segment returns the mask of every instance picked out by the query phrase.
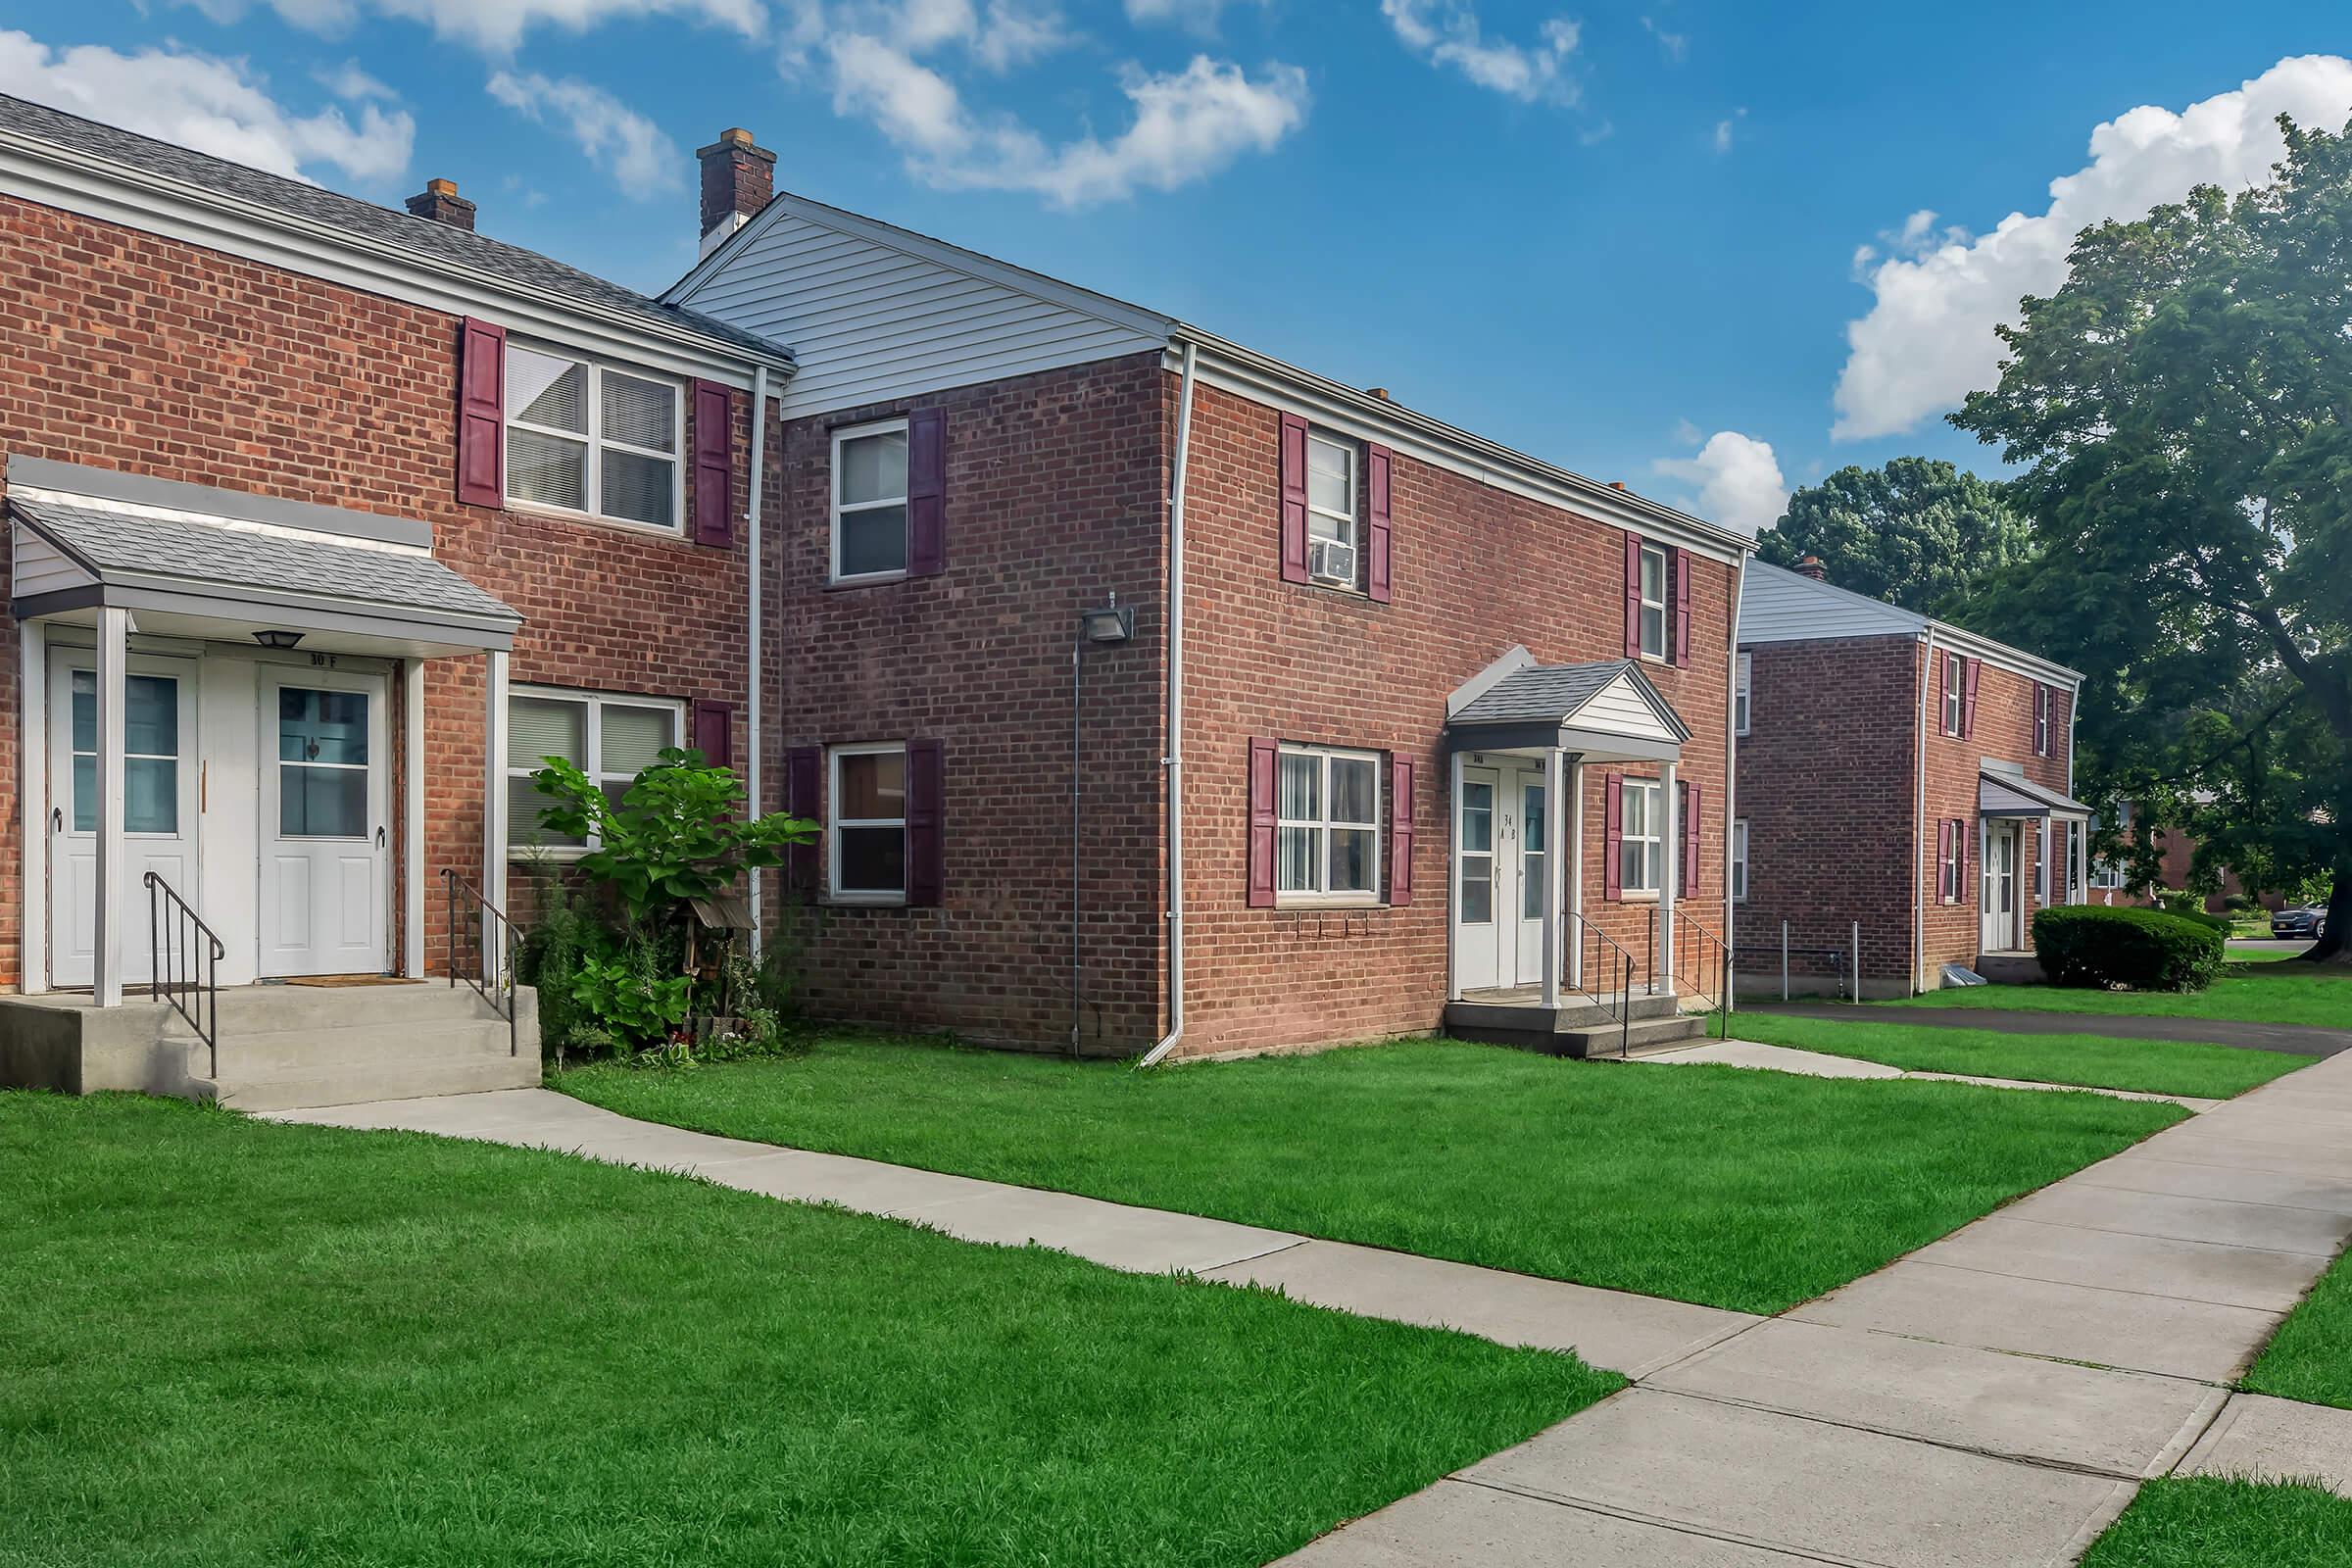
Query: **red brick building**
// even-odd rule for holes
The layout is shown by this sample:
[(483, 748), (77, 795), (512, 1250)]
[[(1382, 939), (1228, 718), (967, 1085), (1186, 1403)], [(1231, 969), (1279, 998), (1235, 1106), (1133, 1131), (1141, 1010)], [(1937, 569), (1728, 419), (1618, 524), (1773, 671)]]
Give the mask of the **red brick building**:
[(1945, 965), (2016, 969), (2030, 948), (2033, 911), (2084, 897), (2088, 809), (2071, 798), (2075, 671), (1943, 622), (1835, 587), (1814, 574), (1754, 563), (1748, 569), (1738, 622), (1739, 807), (1732, 833), (1737, 941), (1743, 991), (1778, 991), (1786, 943), (1792, 990), (1846, 988), (1858, 970), (1863, 995), (1905, 995), (1941, 986)]
[(1452, 1028), (1518, 1038), (1566, 1030), (1622, 991), (1713, 995), (1724, 924), (1732, 611), (1747, 541), (1698, 519), (1455, 429), (1390, 399), (1280, 363), (1184, 321), (768, 186), (765, 154), (741, 140), (715, 144), (704, 262), (664, 297), (794, 349), (774, 462), (787, 514), (766, 559), (763, 725), (777, 752), (775, 803), (826, 823), (824, 840), (792, 868), (786, 904), (813, 1010), (1037, 1049), (1195, 1054), (1305, 1046)]
[[(230, 989), (264, 978), (439, 971), (454, 908), (470, 968), (482, 898), (501, 906), (536, 810), (510, 786), (546, 751), (623, 776), (669, 743), (749, 760), (754, 396), (793, 368), (783, 347), (472, 232), (473, 208), (440, 181), (399, 213), (0, 97), (0, 438), (11, 537), (11, 658), (1, 662), (0, 982), (24, 994), (143, 999), (159, 944), (170, 971), (200, 967)], [(160, 1082), (135, 1058), (102, 1069), (10, 1064), (11, 1077), (84, 1087)], [(220, 940), (217, 966), (205, 942), (147, 882), (151, 873)]]

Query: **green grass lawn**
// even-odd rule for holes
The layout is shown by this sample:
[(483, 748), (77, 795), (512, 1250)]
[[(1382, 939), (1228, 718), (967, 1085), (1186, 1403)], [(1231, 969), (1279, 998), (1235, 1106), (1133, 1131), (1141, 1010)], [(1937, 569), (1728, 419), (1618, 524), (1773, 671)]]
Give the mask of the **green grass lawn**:
[(1430, 1042), (1161, 1069), (832, 1037), (802, 1057), (664, 1072), (614, 1066), (567, 1071), (553, 1086), (622, 1113), (731, 1136), (889, 1160), (1744, 1310), (1774, 1312), (1815, 1296), (2180, 1119), (2180, 1107), (2084, 1096), (2034, 1095), (1925, 1082), (1835, 1082), (1731, 1068), (1569, 1062), (1494, 1047)]
[(2103, 991), (2050, 986), (1995, 984), (1938, 990), (1913, 998), (1865, 1004), (1877, 1007), (1968, 1007), (2153, 1016), (2172, 1016), (2352, 1028), (2352, 966), (2298, 964), (2225, 975), (2204, 992), (2185, 993)]
[(2214, 1476), (2152, 1480), (2144, 1486), (2132, 1505), (2083, 1556), (2082, 1568), (2338, 1568), (2352, 1560), (2352, 1503), (2315, 1487), (2242, 1481)]
[(2247, 1390), (2311, 1402), (2352, 1408), (2352, 1252), (2341, 1255), (2287, 1317), (2243, 1379)]
[(568, 1157), (407, 1135), (277, 1126), (183, 1103), (1, 1094), (0, 1368), (0, 1562), (32, 1564), (1200, 1564), (1250, 1568), (1569, 1414), (1621, 1384), (1570, 1357), (1318, 1310), (1264, 1292), (1116, 1272), (1047, 1251), (975, 1247), (895, 1223)]
[(1879, 1062), (1908, 1070), (1953, 1073), (2220, 1099), (2229, 1098), (2311, 1063), (2316, 1058), (2191, 1042), (2144, 1041), (2086, 1035), (2037, 1035), (1886, 1022), (1830, 1020), (1752, 1010), (1732, 1015), (1733, 1037)]

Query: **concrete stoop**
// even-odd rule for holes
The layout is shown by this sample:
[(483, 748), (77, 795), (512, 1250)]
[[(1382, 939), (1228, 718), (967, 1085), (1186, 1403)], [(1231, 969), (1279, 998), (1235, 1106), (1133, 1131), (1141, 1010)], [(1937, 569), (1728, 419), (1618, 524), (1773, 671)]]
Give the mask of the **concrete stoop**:
[(1556, 1008), (1545, 1008), (1539, 1003), (1466, 1001), (1449, 1003), (1445, 1013), (1446, 1032), (1456, 1039), (1504, 1045), (1571, 1057), (1638, 1055), (1676, 1049), (1706, 1034), (1706, 1016), (1681, 1012), (1682, 999), (1663, 995), (1633, 998), (1622, 1024), (1603, 1007), (1580, 996)]
[(540, 1059), (534, 992), (519, 989), (514, 1028), (468, 985), (428, 982), (339, 987), (266, 985), (225, 989), (219, 994), (218, 1077), (203, 1042), (171, 1004), (134, 994), (119, 1008), (99, 1009), (82, 993), (0, 998), (0, 1083), (80, 1094), (119, 1089), (218, 1102), (241, 1110), (270, 1110), (538, 1086)]

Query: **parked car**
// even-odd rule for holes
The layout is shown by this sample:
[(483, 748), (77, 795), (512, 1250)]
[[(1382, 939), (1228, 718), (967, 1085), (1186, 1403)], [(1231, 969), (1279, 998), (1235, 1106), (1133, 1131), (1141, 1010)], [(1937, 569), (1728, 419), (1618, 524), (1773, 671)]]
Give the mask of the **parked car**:
[(2326, 908), (2319, 906), (2285, 907), (2274, 912), (2270, 921), (2273, 938), (2305, 938), (2316, 939), (2324, 935), (2326, 930)]

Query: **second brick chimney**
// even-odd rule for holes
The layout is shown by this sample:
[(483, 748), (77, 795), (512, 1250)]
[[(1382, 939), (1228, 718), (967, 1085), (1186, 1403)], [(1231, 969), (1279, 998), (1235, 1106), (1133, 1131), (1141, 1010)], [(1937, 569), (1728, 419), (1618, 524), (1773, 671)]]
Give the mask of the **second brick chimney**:
[(407, 199), (406, 208), (414, 216), (471, 231), (475, 226), (476, 205), (459, 196), (456, 182), (445, 178), (428, 179), (425, 190)]
[(706, 256), (762, 209), (772, 197), (775, 153), (758, 147), (750, 130), (733, 126), (721, 132), (718, 141), (697, 150), (701, 168), (701, 223), (699, 256)]
[(1827, 582), (1827, 566), (1817, 555), (1805, 555), (1795, 565), (1793, 569), (1799, 574), (1816, 581)]

